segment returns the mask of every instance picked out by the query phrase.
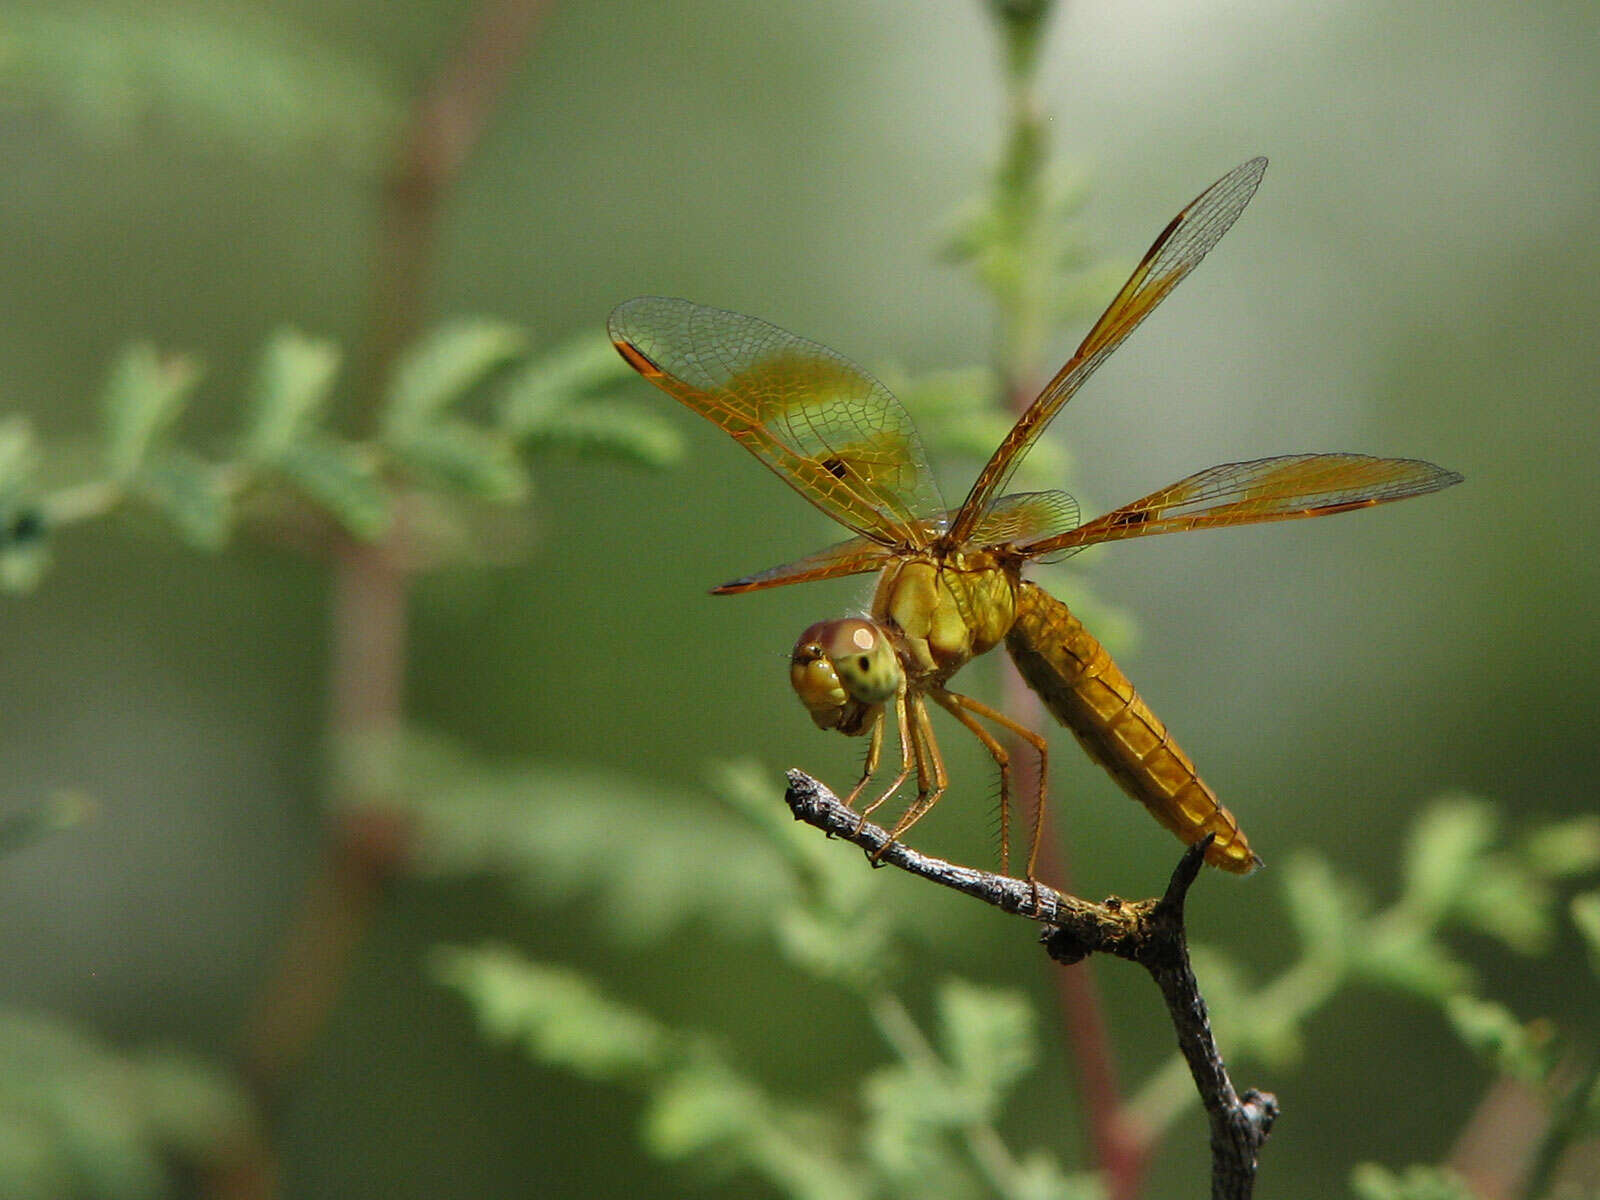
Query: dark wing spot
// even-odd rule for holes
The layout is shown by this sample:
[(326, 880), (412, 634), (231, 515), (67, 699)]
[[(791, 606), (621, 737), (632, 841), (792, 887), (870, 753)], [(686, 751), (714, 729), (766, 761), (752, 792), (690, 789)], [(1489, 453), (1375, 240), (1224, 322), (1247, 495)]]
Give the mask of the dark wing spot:
[(1124, 528), (1135, 527), (1147, 523), (1151, 520), (1151, 511), (1142, 509), (1124, 512), (1116, 515), (1110, 524), (1112, 528)]
[(819, 463), (823, 469), (838, 479), (845, 479), (850, 472), (848, 465), (838, 457), (831, 457)]

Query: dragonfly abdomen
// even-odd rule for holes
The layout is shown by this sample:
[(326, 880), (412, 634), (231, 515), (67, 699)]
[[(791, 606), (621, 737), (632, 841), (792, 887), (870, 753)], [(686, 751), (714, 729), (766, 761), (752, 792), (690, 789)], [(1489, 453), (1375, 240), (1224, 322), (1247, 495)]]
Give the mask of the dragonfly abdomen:
[(1236, 820), (1199, 776), (1191, 759), (1175, 742), (1101, 644), (1083, 626), (1065, 605), (1032, 583), (1024, 582), (1017, 596), (1017, 617), (1007, 637), (1007, 648), (1027, 683), (1056, 717), (1129, 795), (1143, 803), (1156, 819), (1189, 845), (1211, 832), (1218, 836), (1206, 856), (1212, 865), (1237, 873), (1248, 873), (1260, 865)]

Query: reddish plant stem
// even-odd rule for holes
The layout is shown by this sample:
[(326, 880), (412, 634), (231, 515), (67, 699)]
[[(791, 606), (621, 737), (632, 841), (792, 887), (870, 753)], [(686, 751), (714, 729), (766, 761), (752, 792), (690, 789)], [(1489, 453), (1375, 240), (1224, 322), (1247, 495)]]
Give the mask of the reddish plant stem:
[[(363, 390), (370, 411), (397, 356), (421, 327), (443, 198), (478, 141), (518, 62), (525, 56), (549, 0), (489, 0), (476, 10), (460, 44), (423, 89), (397, 147), (396, 163), (386, 178), (375, 259), (375, 312)], [(241, 1036), (241, 1064), (269, 1112), (304, 1061), (338, 1001), (355, 955), (377, 913), (385, 886), (408, 858), (410, 829), (382, 794), (355, 789), (344, 779), (331, 798), (321, 865), (313, 872), (272, 974), (256, 1000)], [(400, 503), (390, 532), (377, 544), (341, 539), (334, 545), (327, 736), (331, 753), (341, 758), (355, 746), (380, 748), (403, 728), (407, 597), (410, 576), (407, 525)], [(268, 1197), (275, 1191), (268, 1149), (249, 1172), (251, 1196)], [(210, 1195), (242, 1194), (219, 1172)]]
[[(1053, 977), (1057, 1004), (1077, 1070), (1080, 1099), (1089, 1128), (1090, 1151), (1103, 1176), (1108, 1200), (1136, 1200), (1140, 1193), (1151, 1150), (1149, 1135), (1132, 1119), (1124, 1103), (1103, 1003), (1091, 958), (1075, 964), (1056, 966)], [(1059, 890), (1075, 892), (1068, 855), (1057, 832), (1054, 811), (1048, 804), (1040, 822), (1039, 870), (1045, 881)], [(1042, 729), (1048, 724), (1041, 703), (1008, 660), (1003, 667), (1003, 710), (1027, 728)], [(1007, 734), (1017, 796), (1040, 796), (1037, 758), (1020, 739)], [(1007, 392), (1011, 409), (1018, 417), (1029, 406), (1036, 390), (1028, 383), (1039, 373), (1028, 368), (1017, 372)]]
[(423, 319), (443, 198), (478, 143), (519, 62), (527, 55), (537, 28), (552, 0), (486, 0), (472, 15), (460, 45), (419, 93), (385, 183), (375, 266), (373, 331), (367, 355), (367, 397), (375, 404), (383, 378), (398, 353), (419, 331)]

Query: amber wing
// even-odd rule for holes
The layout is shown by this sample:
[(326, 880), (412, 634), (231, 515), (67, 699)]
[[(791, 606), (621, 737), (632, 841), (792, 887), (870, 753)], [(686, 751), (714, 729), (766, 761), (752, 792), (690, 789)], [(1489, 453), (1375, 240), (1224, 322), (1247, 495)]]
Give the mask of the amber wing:
[(616, 307), (607, 323), (615, 348), (641, 375), (720, 427), (826, 514), (879, 545), (927, 544), (926, 526), (919, 519), (944, 509), (920, 439), (902, 405), (880, 382), (836, 352), (758, 319), (673, 298), (639, 297)]
[(978, 476), (952, 525), (951, 536), (956, 543), (967, 541), (1034, 441), (1091, 374), (1195, 267), (1237, 219), (1257, 189), (1268, 162), (1262, 156), (1239, 165), (1187, 205), (1156, 239), (1137, 268), (1072, 356), (1012, 428)]
[(1462, 475), (1421, 460), (1332, 453), (1288, 455), (1220, 465), (1201, 471), (1072, 530), (1031, 540), (1017, 548), (1027, 557), (1034, 558), (1071, 551), (1102, 542), (1188, 530), (1304, 518), (1346, 512), (1433, 492), (1461, 482)]

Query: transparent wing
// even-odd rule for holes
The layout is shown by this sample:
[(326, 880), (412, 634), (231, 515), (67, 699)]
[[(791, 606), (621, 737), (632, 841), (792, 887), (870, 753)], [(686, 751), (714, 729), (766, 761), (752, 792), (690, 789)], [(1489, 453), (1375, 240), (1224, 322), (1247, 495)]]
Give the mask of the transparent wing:
[(968, 542), (994, 497), (1002, 490), (1025, 453), (1068, 400), (1153, 309), (1187, 276), (1237, 219), (1257, 189), (1268, 161), (1260, 156), (1243, 163), (1216, 182), (1181, 211), (1154, 242), (1135, 271), (1089, 333), (1083, 343), (1013, 427), (978, 476), (952, 524), (950, 535), (957, 544)]
[(855, 537), (841, 542), (798, 560), (749, 575), (714, 587), (711, 594), (719, 595), (734, 594), (802, 582), (841, 577), (879, 569), (895, 556), (892, 550), (867, 537)]
[(1040, 492), (1011, 494), (996, 501), (975, 528), (972, 541), (979, 546), (1032, 543), (1069, 531), (1078, 525), (1080, 516), (1078, 502), (1064, 491)]
[(1219, 465), (1186, 478), (1075, 529), (1018, 546), (1027, 557), (1045, 556), (1112, 540), (1197, 529), (1328, 515), (1433, 492), (1462, 481), (1461, 475), (1424, 461), (1339, 453), (1291, 455)]
[(611, 338), (625, 360), (646, 378), (724, 430), (826, 514), (864, 537), (881, 544), (926, 545), (927, 525), (917, 519), (944, 509), (921, 442), (904, 407), (880, 382), (836, 352), (752, 317), (669, 298), (641, 297), (617, 306), (608, 321)]

